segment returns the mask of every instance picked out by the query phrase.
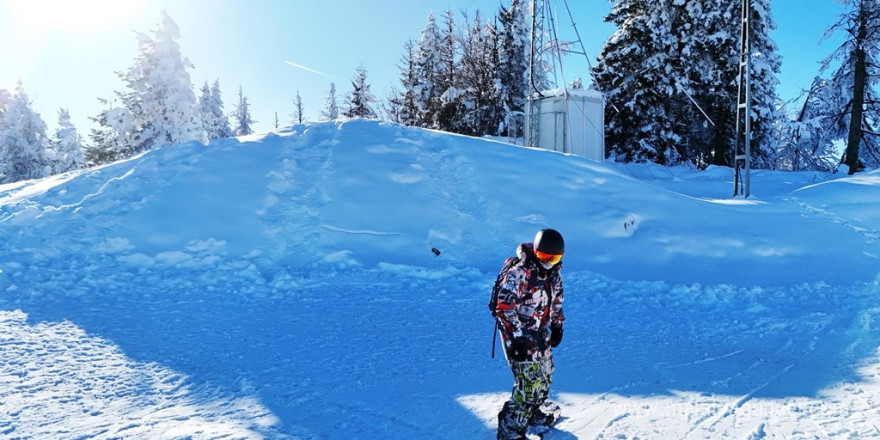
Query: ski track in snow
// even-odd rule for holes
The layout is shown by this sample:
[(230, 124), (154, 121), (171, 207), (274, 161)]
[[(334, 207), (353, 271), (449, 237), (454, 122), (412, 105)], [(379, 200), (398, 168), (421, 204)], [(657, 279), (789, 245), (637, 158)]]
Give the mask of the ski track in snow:
[[(557, 426), (559, 433), (547, 439), (566, 438), (563, 433), (572, 433), (578, 438), (600, 439), (633, 438), (723, 438), (738, 439), (751, 435), (755, 438), (802, 438), (810, 432), (824, 438), (849, 438), (858, 433), (859, 438), (877, 438), (880, 434), (875, 431), (871, 421), (876, 414), (878, 368), (876, 364), (860, 367), (859, 374), (865, 382), (860, 386), (843, 384), (821, 391), (822, 397), (808, 397), (766, 398), (769, 388), (790, 380), (787, 376), (798, 367), (800, 361), (818, 355), (812, 347), (787, 340), (775, 351), (727, 377), (722, 376), (711, 389), (737, 380), (754, 383), (741, 395), (727, 395), (716, 392), (697, 393), (678, 391), (669, 396), (640, 396), (631, 392), (645, 384), (636, 382), (615, 387), (595, 396), (572, 395), (562, 391), (555, 396), (563, 406), (563, 414), (577, 414), (576, 418), (566, 417)], [(702, 357), (694, 362), (665, 367), (661, 363), (656, 366), (664, 370), (694, 365), (706, 366), (708, 359), (719, 362), (748, 352), (739, 350), (737, 355)], [(492, 406), (487, 403), (485, 410), (475, 409), (475, 414), (485, 413), (484, 422), (491, 425), (491, 406), (497, 409), (505, 397), (501, 393)], [(842, 394), (840, 398), (830, 399), (823, 396)], [(757, 333), (749, 333), (746, 337), (756, 337)], [(812, 374), (808, 368), (802, 374)], [(865, 403), (855, 405), (856, 399)], [(856, 397), (866, 393), (866, 398)]]
[(791, 198), (789, 198), (803, 209), (803, 216), (820, 218), (841, 226), (864, 236), (867, 244), (871, 244), (877, 242), (880, 237), (880, 231), (862, 225), (858, 219), (850, 219), (833, 211), (827, 207), (818, 206)]
[(24, 313), (0, 311), (0, 433), (6, 438), (231, 438), (253, 439), (263, 438), (278, 422), (268, 409), (252, 398), (224, 398), (207, 389), (195, 390), (180, 374), (154, 363), (145, 364), (130, 360), (108, 341), (89, 336), (69, 322), (28, 325)]

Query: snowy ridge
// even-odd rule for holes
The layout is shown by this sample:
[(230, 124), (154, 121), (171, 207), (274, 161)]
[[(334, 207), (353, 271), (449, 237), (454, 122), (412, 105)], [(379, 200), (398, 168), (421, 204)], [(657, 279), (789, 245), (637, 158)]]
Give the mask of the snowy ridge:
[(594, 163), (577, 157), (371, 121), (355, 120), (294, 126), (263, 135), (173, 146), (97, 169), (0, 188), (0, 438), (204, 438), (381, 439), (494, 438), (494, 419), (511, 385), (503, 360), (489, 358), (492, 323), (485, 308), (491, 283), (504, 258), (546, 224), (566, 234), (565, 282), (566, 338), (557, 351), (552, 397), (563, 405), (564, 418), (546, 440), (616, 438), (880, 438), (875, 422), (880, 395), (878, 282), (880, 173), (847, 177), (802, 173), (755, 172), (750, 200), (725, 199), (732, 185), (729, 169), (703, 171)]

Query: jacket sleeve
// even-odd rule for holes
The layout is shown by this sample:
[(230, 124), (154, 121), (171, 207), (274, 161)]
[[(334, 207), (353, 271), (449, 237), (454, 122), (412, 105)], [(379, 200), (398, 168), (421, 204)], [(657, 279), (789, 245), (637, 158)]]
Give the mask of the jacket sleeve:
[(526, 286), (524, 272), (521, 267), (515, 266), (509, 270), (506, 278), (502, 282), (498, 297), (496, 308), (496, 315), (504, 333), (514, 338), (522, 336), (523, 325), (518, 316), (518, 310), (521, 303)]
[(557, 274), (557, 276), (553, 286), (554, 294), (551, 306), (550, 320), (551, 326), (561, 326), (565, 320), (563, 309), (564, 296), (564, 292), (562, 280), (562, 277)]

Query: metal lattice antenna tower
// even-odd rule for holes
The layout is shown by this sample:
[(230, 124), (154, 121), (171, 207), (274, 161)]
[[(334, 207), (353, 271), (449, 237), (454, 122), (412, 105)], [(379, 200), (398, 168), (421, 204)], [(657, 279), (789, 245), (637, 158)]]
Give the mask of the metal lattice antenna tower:
[[(562, 0), (577, 38), (573, 41), (562, 42), (556, 22), (556, 13), (551, 4), (553, 0), (532, 0), (530, 4), (531, 22), (528, 80), (528, 91), (525, 110), (526, 127), (525, 145), (530, 147), (547, 148), (566, 153), (574, 153), (576, 149), (580, 154), (600, 161), (604, 159), (604, 104), (601, 97), (587, 91), (572, 92), (566, 80), (564, 66), (567, 55), (581, 55), (586, 59), (589, 72), (597, 86), (593, 70), (566, 0)], [(569, 48), (580, 45), (580, 52)]]
[(750, 197), (750, 162), (751, 122), (750, 76), (751, 74), (750, 63), (751, 54), (750, 49), (750, 0), (742, 0), (742, 5), (739, 74), (736, 132), (736, 137), (733, 156), (735, 169), (734, 196), (740, 195), (740, 190), (744, 198)]
[(538, 143), (537, 139), (538, 127), (539, 122), (537, 117), (529, 117), (536, 113), (536, 99), (542, 97), (541, 92), (538, 86), (535, 82), (536, 77), (535, 70), (540, 67), (535, 64), (541, 61), (537, 58), (544, 47), (544, 32), (542, 31), (543, 21), (543, 0), (540, 8), (538, 4), (538, 0), (532, 0), (531, 5), (531, 14), (530, 49), (528, 79), (528, 88), (526, 100), (526, 110), (529, 126), (526, 131), (529, 135), (526, 138), (524, 144), (529, 147), (535, 147)]
[[(542, 87), (549, 86), (538, 81), (550, 81), (556, 88), (561, 88), (563, 94), (567, 94), (567, 87), (563, 64), (563, 55), (568, 54), (582, 55), (586, 60), (589, 73), (592, 77), (594, 73), (579, 33), (566, 0), (562, 0), (571, 21), (571, 25), (577, 37), (576, 41), (566, 42), (560, 41), (554, 16), (552, 0), (532, 0), (530, 5), (531, 21), (531, 41), (528, 78), (529, 86), (527, 100), (526, 113), (535, 110), (534, 105), (537, 100), (544, 97)], [(531, 125), (529, 133), (537, 133), (538, 118), (527, 118)], [(553, 78), (544, 78), (549, 69), (547, 64), (552, 64), (552, 72)], [(534, 146), (538, 141), (530, 138), (526, 140), (526, 146)], [(580, 47), (580, 52), (568, 48), (577, 43)], [(594, 79), (594, 84), (598, 84)]]

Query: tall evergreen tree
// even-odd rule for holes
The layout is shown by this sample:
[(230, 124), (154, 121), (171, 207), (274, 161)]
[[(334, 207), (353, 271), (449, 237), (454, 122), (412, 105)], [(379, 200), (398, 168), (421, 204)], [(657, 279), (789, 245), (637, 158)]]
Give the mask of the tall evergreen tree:
[[(3, 117), (9, 104), (11, 103), (12, 97), (6, 89), (0, 89), (0, 124), (2, 124)], [(0, 126), (0, 129), (2, 129), (2, 126)]]
[(809, 170), (822, 171), (834, 171), (838, 161), (836, 148), (834, 144), (836, 139), (833, 132), (829, 130), (830, 125), (826, 122), (840, 113), (835, 104), (832, 88), (827, 80), (816, 76), (802, 106), (792, 120), (782, 123), (779, 131), (781, 140), (774, 168), (782, 170), (795, 171)]
[(37, 113), (33, 111), (30, 100), (24, 90), (23, 85), (19, 81), (14, 95), (9, 103), (3, 116), (0, 132), (0, 183), (5, 183), (44, 177), (51, 173), (51, 167), (47, 155), (50, 142), (46, 133), (47, 128), (45, 123)]
[(404, 46), (404, 53), (401, 57), (399, 66), (400, 70), (399, 78), (402, 88), (400, 92), (392, 95), (389, 99), (389, 111), (391, 120), (408, 126), (416, 126), (420, 122), (418, 100), (420, 93), (417, 79), (415, 53), (415, 44), (412, 40), (408, 40)]
[(673, 58), (675, 72), (683, 73), (673, 84), (674, 102), (671, 107), (675, 133), (681, 136), (677, 144), (677, 156), (682, 160), (688, 160), (701, 167), (712, 164), (732, 165), (732, 147), (736, 129), (737, 81), (738, 76), (740, 21), (731, 18), (741, 16), (741, 2), (718, 3), (714, 0), (701, 0), (687, 3), (681, 8), (677, 8), (674, 13), (677, 23), (672, 29), (676, 43), (670, 50), (681, 50), (686, 55), (679, 59)]
[(133, 153), (195, 140), (207, 144), (207, 137), (197, 106), (196, 98), (187, 68), (194, 67), (181, 53), (177, 41), (180, 37), (179, 28), (164, 10), (159, 27), (153, 32), (154, 38), (138, 32), (139, 54), (131, 68), (120, 76), (129, 89), (119, 94), (123, 104), (130, 112), (134, 128), (129, 137)]
[(211, 117), (212, 119), (212, 112), (210, 108), (211, 102), (210, 87), (206, 81), (200, 90), (201, 94), (198, 98), (198, 106), (203, 125), (206, 131), (208, 139), (212, 139), (210, 128), (212, 124)]
[[(0, 133), (2, 133), (4, 129), (4, 117), (7, 109), (12, 100), (12, 97), (6, 89), (0, 89)], [(2, 164), (0, 164), (0, 181), (2, 181)], [(0, 154), (2, 154), (2, 146), (0, 146)], [(0, 156), (0, 161), (2, 161), (4, 157)]]
[[(772, 166), (779, 136), (775, 131), (783, 117), (780, 110), (781, 102), (776, 92), (779, 82), (776, 76), (780, 73), (781, 59), (778, 53), (778, 48), (770, 37), (770, 32), (776, 30), (776, 25), (771, 16), (771, 0), (751, 0), (750, 30), (751, 70), (750, 86), (752, 102), (751, 128), (752, 132), (752, 167), (767, 168)], [(729, 64), (729, 69), (735, 69), (737, 64), (735, 60)], [(722, 0), (716, 0), (721, 5), (726, 3)]]
[(292, 117), (291, 124), (301, 124), (305, 122), (304, 109), (303, 103), (299, 91), (297, 91), (296, 96), (294, 100), (294, 111), (291, 117)]
[(201, 94), (199, 98), (199, 109), (207, 135), (209, 140), (231, 137), (233, 134), (229, 124), (229, 120), (223, 109), (223, 104), (219, 84), (219, 80), (215, 80), (213, 86), (209, 87), (206, 81), (201, 89)]
[(522, 0), (512, 0), (509, 8), (501, 7), (498, 17), (500, 22), (499, 37), (498, 66), (499, 78), (505, 115), (505, 124), (510, 126), (508, 131), (515, 136), (522, 136), (526, 97), (528, 93), (528, 76), (530, 43), (529, 38), (530, 33), (526, 22), (527, 10)]
[[(740, 3), (720, 0), (696, 0), (685, 2), (660, 3), (643, 0), (616, 0), (606, 20), (617, 25), (619, 29), (603, 47), (596, 70), (597, 81), (612, 104), (606, 107), (607, 147), (613, 157), (626, 161), (652, 160), (661, 163), (674, 163), (686, 160), (699, 164), (730, 164), (735, 130), (740, 21), (730, 18), (740, 16)], [(753, 163), (759, 166), (769, 164), (774, 150), (773, 130), (779, 118), (775, 90), (780, 61), (775, 46), (767, 33), (775, 27), (769, 13), (769, 0), (752, 0), (751, 23), (751, 80), (753, 144)]]
[(435, 96), (429, 101), (434, 109), (433, 127), (446, 131), (456, 131), (460, 123), (460, 109), (462, 104), (459, 99), (461, 95), (458, 91), (461, 81), (460, 74), (460, 67), (457, 63), (457, 49), (460, 45), (454, 17), (452, 11), (447, 9), (444, 15), (444, 27), (440, 30), (439, 39), (439, 45), (436, 51), (437, 61), (436, 70), (436, 82), (434, 86)]
[(57, 174), (82, 168), (85, 164), (85, 158), (82, 138), (79, 134), (72, 122), (69, 113), (67, 109), (59, 109), (58, 120), (58, 125), (51, 139), (50, 159), (53, 174)]
[(503, 119), (503, 97), (497, 69), (498, 65), (498, 37), (495, 25), (483, 25), (481, 16), (478, 12), (468, 33), (462, 39), (462, 50), (460, 75), (461, 87), (455, 90), (457, 97), (448, 92), (443, 97), (444, 101), (453, 101), (456, 97), (459, 101), (458, 120), (454, 126), (457, 132), (472, 135), (497, 134)]
[(329, 92), (326, 101), (325, 106), (321, 113), (322, 120), (328, 121), (338, 119), (339, 113), (336, 94), (336, 90), (335, 83), (331, 83)]
[(342, 115), (350, 118), (356, 118), (377, 119), (377, 115), (373, 107), (376, 100), (375, 96), (370, 92), (370, 86), (367, 81), (367, 72), (365, 66), (361, 65), (356, 69), (354, 78), (352, 80), (352, 91), (348, 96), (347, 105), (347, 109)]
[[(616, 0), (605, 21), (616, 25), (618, 29), (601, 48), (596, 69), (596, 78), (606, 96), (606, 100), (616, 105), (606, 107), (606, 149), (611, 157), (624, 162), (654, 160), (658, 155), (649, 137), (651, 133), (643, 129), (648, 123), (649, 112), (658, 106), (658, 92), (655, 85), (664, 83), (663, 75), (667, 61), (665, 57), (655, 44), (656, 34), (650, 19), (652, 11), (647, 0)], [(620, 112), (612, 110), (616, 107)]]
[(85, 157), (87, 166), (98, 165), (125, 158), (134, 154), (133, 146), (129, 141), (129, 134), (135, 130), (133, 118), (127, 108), (116, 104), (115, 99), (106, 99), (98, 98), (99, 102), (105, 107), (96, 117), (89, 118), (99, 126), (92, 129), (89, 136), (92, 142), (91, 146), (86, 147)]
[(431, 11), (427, 22), (421, 33), (420, 39), (415, 50), (414, 63), (414, 82), (415, 102), (418, 112), (416, 125), (428, 128), (438, 128), (437, 115), (440, 111), (441, 97), (446, 90), (441, 90), (441, 74), (440, 67), (442, 41), (436, 19), (435, 14)]
[(850, 9), (828, 30), (826, 36), (840, 29), (848, 36), (842, 45), (823, 61), (822, 71), (826, 70), (832, 61), (839, 60), (841, 64), (831, 77), (832, 88), (835, 92), (832, 100), (837, 103), (839, 111), (837, 115), (829, 120), (829, 129), (846, 139), (846, 147), (841, 162), (848, 166), (850, 175), (866, 166), (874, 168), (880, 166), (880, 101), (877, 87), (880, 82), (880, 4), (875, 0), (843, 0), (844, 5)]
[[(742, 3), (714, 0), (686, 3), (682, 11), (684, 25), (676, 32), (689, 54), (686, 58), (687, 84), (678, 84), (679, 89), (683, 91), (690, 87), (692, 92), (691, 103), (680, 98), (685, 114), (693, 115), (688, 120), (706, 121), (706, 117), (700, 118), (704, 111), (715, 125), (703, 122), (702, 126), (691, 124), (683, 134), (683, 142), (692, 148), (687, 157), (693, 160), (694, 149), (712, 163), (723, 165), (732, 164), (736, 130), (736, 111), (740, 49), (741, 22), (729, 18), (742, 16)], [(776, 27), (770, 13), (770, 0), (750, 0), (749, 39), (750, 82), (752, 145), (752, 167), (770, 167), (773, 163), (777, 136), (776, 130), (782, 119), (779, 100), (776, 94), (777, 78), (781, 62), (775, 44), (768, 36)], [(692, 20), (701, 25), (692, 31), (687, 28)], [(728, 36), (721, 39), (718, 35)]]
[(472, 26), (465, 15), (463, 27), (458, 25), (451, 11), (445, 11), (442, 27), (438, 25), (435, 13), (430, 14), (417, 42), (408, 41), (399, 65), (401, 90), (388, 97), (389, 113), (392, 120), (405, 124), (468, 134), (497, 134), (503, 127), (508, 114), (514, 114), (522, 121), (526, 92), (528, 65), (528, 28), (526, 24), (526, 10), (522, 0), (513, 0), (510, 9), (501, 8), (500, 26), (485, 21), (478, 11)]
[(239, 91), (239, 99), (232, 116), (235, 124), (236, 125), (233, 131), (235, 136), (249, 135), (253, 133), (252, 125), (257, 122), (251, 118), (249, 105), (247, 97), (244, 96), (242, 87), (240, 84)]

